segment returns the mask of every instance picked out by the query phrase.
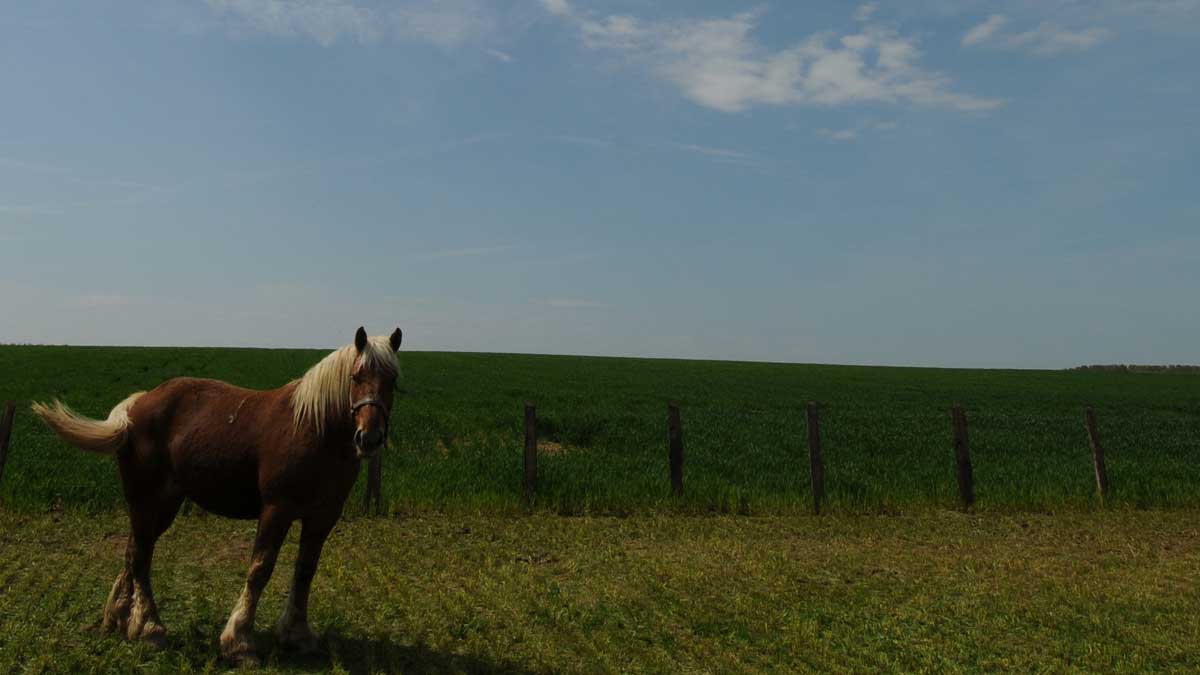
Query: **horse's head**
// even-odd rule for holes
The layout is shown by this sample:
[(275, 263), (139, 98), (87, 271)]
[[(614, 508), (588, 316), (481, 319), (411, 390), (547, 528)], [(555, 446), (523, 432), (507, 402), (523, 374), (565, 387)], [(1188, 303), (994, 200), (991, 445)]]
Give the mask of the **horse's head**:
[[(351, 413), (355, 427), (353, 439), (358, 457), (368, 456), (376, 452), (386, 443), (397, 373), (393, 367), (380, 367), (380, 361), (369, 350), (381, 348), (370, 340), (361, 326), (354, 337), (357, 354), (350, 377)], [(398, 327), (389, 338), (388, 343), (393, 353), (399, 350), (403, 333)]]

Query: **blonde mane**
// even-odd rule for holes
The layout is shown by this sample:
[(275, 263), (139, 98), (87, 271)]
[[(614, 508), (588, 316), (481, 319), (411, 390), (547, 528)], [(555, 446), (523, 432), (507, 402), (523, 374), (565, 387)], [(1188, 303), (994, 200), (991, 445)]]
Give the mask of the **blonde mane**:
[(323, 434), (326, 427), (348, 415), (352, 402), (350, 398), (350, 377), (359, 358), (363, 358), (366, 368), (393, 375), (399, 375), (398, 361), (387, 336), (370, 337), (361, 357), (353, 344), (345, 346), (331, 353), (311, 368), (299, 379), (292, 396), (294, 423), (297, 428), (310, 423), (315, 425), (318, 434)]

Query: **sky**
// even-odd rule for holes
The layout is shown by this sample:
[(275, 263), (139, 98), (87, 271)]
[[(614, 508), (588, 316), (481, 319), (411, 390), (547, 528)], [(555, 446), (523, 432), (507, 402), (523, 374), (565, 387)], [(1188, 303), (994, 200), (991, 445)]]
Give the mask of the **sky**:
[(1091, 363), (1200, 363), (1200, 0), (917, 0), (868, 2), (573, 0), (179, 0), (82, 2), (6, 0), (0, 7), (0, 343), (332, 347), (349, 342), (359, 324), (378, 335), (402, 327), (407, 349), (573, 354), (956, 367), (1058, 368)]

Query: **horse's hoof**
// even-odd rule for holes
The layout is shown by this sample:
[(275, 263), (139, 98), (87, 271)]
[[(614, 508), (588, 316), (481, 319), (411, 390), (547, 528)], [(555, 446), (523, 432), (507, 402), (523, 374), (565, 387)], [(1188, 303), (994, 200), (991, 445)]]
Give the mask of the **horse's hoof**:
[(286, 650), (302, 654), (310, 654), (318, 650), (319, 642), (316, 636), (306, 624), (301, 628), (277, 629), (277, 638), (281, 647)]
[(101, 623), (101, 631), (105, 633), (116, 633), (120, 635), (125, 635), (127, 631), (127, 621), (112, 617), (106, 616)]
[(262, 664), (255, 651), (244, 650), (236, 652), (222, 655), (222, 658), (236, 667), (256, 667)]
[(143, 628), (141, 634), (141, 639), (146, 643), (156, 649), (161, 649), (166, 646), (166, 630), (162, 625), (155, 623), (150, 623)]
[(302, 655), (306, 655), (314, 653), (319, 650), (319, 642), (315, 635), (310, 634), (304, 637), (291, 637), (280, 640), (280, 646), (285, 650)]

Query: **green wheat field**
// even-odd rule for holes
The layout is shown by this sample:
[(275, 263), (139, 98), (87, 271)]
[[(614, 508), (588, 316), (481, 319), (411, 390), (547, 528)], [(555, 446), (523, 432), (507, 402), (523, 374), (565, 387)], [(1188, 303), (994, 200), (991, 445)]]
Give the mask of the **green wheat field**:
[[(890, 513), (921, 508), (954, 508), (957, 497), (949, 407), (961, 403), (968, 413), (978, 510), (1050, 511), (1096, 505), (1089, 444), (1082, 420), (1086, 405), (1095, 409), (1112, 485), (1111, 506), (1141, 508), (1200, 507), (1200, 375), (1185, 372), (1029, 371), (928, 369), (458, 353), (403, 352), (401, 390), (394, 405), (390, 447), (383, 456), (382, 496), (389, 513), (505, 513), (522, 511), (523, 403), (537, 404), (541, 445), (536, 509), (565, 514), (619, 515), (650, 512), (764, 514), (800, 513), (812, 509), (804, 404), (819, 401), (829, 511)], [(193, 348), (105, 348), (2, 346), (0, 350), (0, 400), (16, 400), (18, 409), (0, 500), (8, 509), (45, 509), (48, 504), (103, 511), (123, 504), (115, 470), (108, 458), (85, 455), (55, 438), (28, 410), (29, 401), (60, 397), (81, 412), (102, 418), (123, 396), (179, 375), (217, 378), (252, 388), (273, 388), (294, 379), (324, 355), (324, 351)], [(671, 496), (666, 449), (666, 406), (672, 400), (681, 406), (685, 449), (683, 497)]]

